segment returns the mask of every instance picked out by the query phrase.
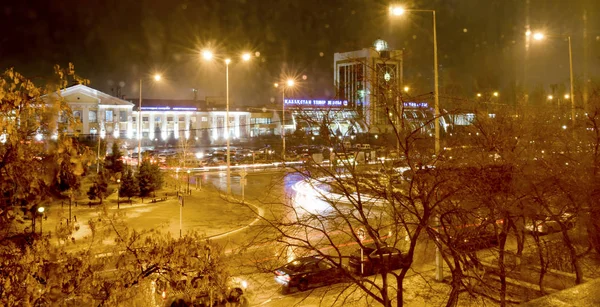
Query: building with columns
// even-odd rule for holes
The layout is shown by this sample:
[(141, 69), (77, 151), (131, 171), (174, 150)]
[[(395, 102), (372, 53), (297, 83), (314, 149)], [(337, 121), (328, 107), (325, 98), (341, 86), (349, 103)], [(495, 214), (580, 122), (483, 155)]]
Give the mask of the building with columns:
[[(209, 97), (205, 100), (177, 100), (155, 99), (142, 99), (141, 111), (139, 107), (139, 99), (124, 100), (99, 91), (84, 85), (75, 85), (61, 91), (61, 95), (71, 108), (73, 115), (77, 120), (72, 132), (83, 135), (96, 135), (114, 139), (132, 140), (136, 142), (141, 135), (143, 144), (152, 141), (166, 141), (171, 138), (191, 138), (204, 144), (218, 145), (225, 144), (227, 136), (233, 140), (243, 141), (251, 137), (251, 111), (244, 109), (230, 108), (229, 115), (229, 131), (225, 132), (226, 109), (220, 98)], [(141, 117), (141, 134), (137, 123)]]

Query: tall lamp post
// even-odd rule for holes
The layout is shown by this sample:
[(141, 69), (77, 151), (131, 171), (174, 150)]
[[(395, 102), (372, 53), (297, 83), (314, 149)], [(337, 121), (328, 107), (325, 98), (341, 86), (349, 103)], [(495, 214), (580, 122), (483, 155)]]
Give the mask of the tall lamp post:
[(120, 194), (120, 181), (122, 180), (118, 179), (117, 180), (118, 185), (117, 194), (117, 199), (118, 209), (120, 209), (120, 200), (119, 202)]
[[(226, 177), (227, 185), (227, 194), (230, 195), (231, 193), (231, 179), (230, 146), (229, 118), (229, 65), (231, 62), (231, 58), (225, 58), (224, 61), (226, 69), (226, 108), (225, 131), (226, 145), (227, 167), (227, 173)], [(214, 57), (212, 51), (208, 50), (204, 50), (200, 53), (205, 61), (211, 61)], [(246, 52), (241, 55), (241, 60), (246, 62), (251, 59), (251, 54)]]
[(190, 170), (187, 170), (187, 194), (191, 194), (190, 185)]
[(436, 19), (436, 10), (425, 10), (413, 9), (407, 10), (402, 7), (398, 6), (391, 6), (389, 10), (391, 15), (396, 16), (402, 15), (406, 12), (428, 12), (432, 13), (433, 19), (433, 40), (434, 81), (434, 117), (435, 139), (435, 152), (436, 156), (439, 155), (440, 149), (440, 126), (439, 119), (440, 115), (439, 106), (439, 82), (438, 65), (437, 42)]
[[(406, 11), (419, 12), (432, 12), (433, 22), (433, 30), (434, 76), (434, 117), (435, 139), (435, 155), (438, 156), (440, 151), (440, 134), (439, 119), (440, 115), (439, 106), (439, 81), (438, 66), (437, 43), (436, 18), (436, 14), (435, 10), (405, 10), (404, 8), (397, 6), (391, 6), (389, 9), (391, 15), (398, 16), (403, 15)], [(443, 262), (439, 245), (436, 243), (436, 255), (435, 264), (436, 262), (435, 278), (438, 282), (443, 280)]]
[[(282, 119), (281, 123), (282, 131), (282, 159), (285, 164), (286, 154), (285, 131), (285, 91), (286, 87), (292, 87), (295, 85), (295, 81), (292, 79), (288, 79), (284, 85), (283, 83), (282, 90)], [(273, 86), (277, 87), (280, 85), (276, 82)]]
[(41, 214), (40, 223), (40, 235), (44, 236), (43, 235), (43, 220), (45, 208), (43, 207), (39, 207), (37, 211)]
[[(139, 83), (139, 95), (138, 116), (138, 135), (137, 133), (138, 139), (138, 167), (139, 169), (142, 159), (141, 147), (142, 135), (142, 125), (141, 119), (142, 105), (142, 92), (143, 78), (140, 78)], [(155, 81), (160, 81), (162, 77), (158, 74), (155, 74), (153, 77)]]
[[(570, 90), (569, 98), (565, 94), (565, 98), (570, 99), (571, 103), (571, 112), (572, 122), (573, 128), (575, 125), (575, 100), (573, 71), (572, 52), (571, 35), (566, 36), (568, 43), (569, 68)], [(546, 35), (541, 32), (537, 32), (533, 34), (534, 40), (540, 41), (545, 39)], [(526, 34), (528, 36), (533, 35), (529, 30)]]

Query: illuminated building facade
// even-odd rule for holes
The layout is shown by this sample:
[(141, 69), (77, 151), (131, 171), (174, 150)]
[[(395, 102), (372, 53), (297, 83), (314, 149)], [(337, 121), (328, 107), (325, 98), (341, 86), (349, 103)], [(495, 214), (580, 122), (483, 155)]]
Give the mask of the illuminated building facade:
[[(73, 115), (78, 121), (73, 132), (84, 135), (94, 135), (99, 134), (103, 137), (137, 140), (140, 135), (143, 142), (152, 141), (165, 141), (169, 139), (189, 138), (209, 144), (219, 145), (226, 143), (226, 137), (236, 140), (243, 140), (251, 137), (251, 113), (246, 110), (229, 108), (229, 132), (224, 131), (226, 113), (225, 106), (215, 99), (208, 98), (204, 101), (186, 100), (142, 99), (141, 115), (138, 110), (139, 100), (125, 100), (117, 98), (84, 85), (75, 85), (64, 90), (60, 93), (73, 111)], [(142, 120), (141, 133), (138, 131), (138, 117)]]
[[(286, 116), (285, 114), (286, 122), (284, 127), (286, 134), (293, 133), (297, 127), (303, 128), (307, 134), (318, 135), (321, 123), (326, 122), (330, 131), (344, 135), (355, 133), (362, 133), (367, 131), (367, 128), (361, 120), (356, 110), (349, 106), (349, 101), (345, 100), (303, 99), (285, 99)], [(280, 118), (281, 111), (276, 115)]]
[(398, 103), (402, 81), (402, 50), (389, 50), (385, 41), (377, 40), (373, 47), (360, 50), (334, 54), (334, 85), (337, 90), (337, 98), (348, 101), (348, 107), (355, 110), (369, 128), (386, 129), (389, 124), (386, 108)]

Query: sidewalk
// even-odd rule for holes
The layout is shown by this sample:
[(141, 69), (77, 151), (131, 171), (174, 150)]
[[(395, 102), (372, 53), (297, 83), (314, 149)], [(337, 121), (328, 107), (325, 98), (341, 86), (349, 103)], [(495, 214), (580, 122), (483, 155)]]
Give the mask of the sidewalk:
[[(220, 191), (207, 187), (200, 189), (192, 189), (191, 195), (183, 195), (184, 204), (181, 209), (174, 189), (163, 189), (156, 193), (157, 202), (152, 202), (153, 197), (145, 198), (143, 203), (138, 201), (131, 204), (122, 202), (118, 207), (116, 200), (116, 192), (103, 201), (103, 205), (94, 205), (90, 206), (79, 203), (77, 207), (71, 206), (71, 216), (75, 229), (69, 237), (69, 246), (73, 242), (82, 243), (91, 238), (92, 234), (88, 221), (93, 218), (104, 217), (106, 212), (110, 215), (118, 212), (120, 218), (131, 228), (139, 231), (157, 229), (171, 233), (174, 237), (178, 237), (181, 223), (183, 233), (193, 230), (212, 238), (217, 238), (238, 232), (257, 222), (255, 214), (248, 208), (237, 203), (229, 202), (221, 196)], [(52, 242), (58, 244), (56, 233), (58, 226), (67, 222), (69, 215), (69, 209), (68, 205), (61, 206), (60, 202), (47, 208), (47, 218), (43, 222), (43, 229), (45, 234), (51, 234)], [(102, 244), (111, 244), (110, 239), (106, 238)], [(159, 200), (164, 198), (165, 193), (169, 193), (166, 200)]]

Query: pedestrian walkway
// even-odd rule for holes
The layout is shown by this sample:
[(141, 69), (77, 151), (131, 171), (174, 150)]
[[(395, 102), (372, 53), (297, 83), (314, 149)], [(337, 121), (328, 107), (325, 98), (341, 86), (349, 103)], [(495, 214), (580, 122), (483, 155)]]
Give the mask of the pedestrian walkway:
[[(254, 212), (261, 212), (259, 208), (255, 206), (250, 208), (234, 198), (228, 199), (223, 196), (220, 191), (208, 186), (198, 190), (192, 189), (190, 194), (180, 195), (183, 202), (182, 209), (175, 189), (164, 189), (156, 193), (156, 197), (145, 198), (143, 203), (138, 200), (132, 203), (124, 202), (117, 204), (116, 194), (110, 195), (102, 204), (90, 205), (86, 201), (83, 206), (80, 200), (76, 206), (72, 204), (70, 212), (71, 222), (74, 227), (69, 239), (59, 241), (55, 234), (58, 230), (58, 226), (66, 224), (69, 219), (69, 210), (68, 205), (58, 203), (48, 206), (47, 217), (44, 221), (44, 233), (51, 236), (53, 242), (71, 244), (75, 242), (87, 242), (93, 235), (88, 220), (106, 217), (117, 217), (125, 222), (130, 228), (140, 231), (153, 229), (169, 232), (174, 236), (179, 235), (181, 225), (183, 233), (195, 231), (210, 238), (218, 239), (242, 231), (259, 220)], [(106, 244), (111, 244), (109, 239)]]

